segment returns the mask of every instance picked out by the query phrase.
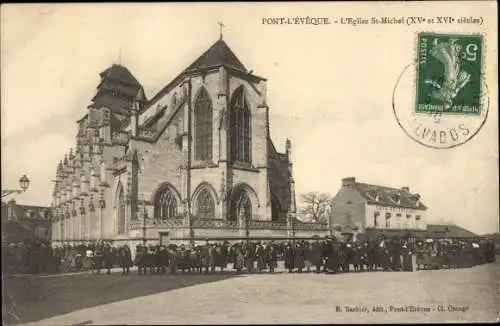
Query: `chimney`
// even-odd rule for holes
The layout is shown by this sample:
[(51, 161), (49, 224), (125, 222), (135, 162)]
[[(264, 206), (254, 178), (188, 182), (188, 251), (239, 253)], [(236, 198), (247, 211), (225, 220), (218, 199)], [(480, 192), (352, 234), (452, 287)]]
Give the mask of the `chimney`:
[(343, 179), (342, 180), (342, 186), (345, 187), (353, 187), (355, 185), (356, 181), (355, 177), (347, 177)]

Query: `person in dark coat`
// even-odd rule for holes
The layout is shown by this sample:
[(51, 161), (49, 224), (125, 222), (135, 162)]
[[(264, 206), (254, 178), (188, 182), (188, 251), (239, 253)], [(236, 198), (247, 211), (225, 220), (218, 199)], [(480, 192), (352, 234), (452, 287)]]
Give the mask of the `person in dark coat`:
[(322, 257), (323, 246), (317, 239), (312, 245), (310, 252), (310, 258), (311, 262), (316, 268), (316, 273), (321, 273)]
[(255, 252), (253, 246), (254, 245), (247, 243), (244, 249), (245, 255), (244, 253), (245, 261), (245, 265), (249, 273), (253, 273), (254, 268), (254, 264)]
[(225, 241), (222, 245), (218, 246), (217, 251), (217, 260), (218, 260), (217, 264), (221, 269), (221, 274), (223, 271), (225, 267), (226, 269), (228, 262), (229, 256), (228, 243), (226, 242)]
[(266, 246), (267, 256), (267, 262), (269, 266), (269, 269), (271, 273), (274, 273), (274, 271), (277, 266), (277, 249), (274, 243), (271, 243), (267, 248)]
[(103, 253), (104, 267), (105, 268), (107, 269), (107, 273), (109, 276), (112, 266), (113, 268), (113, 264), (114, 258), (112, 248), (110, 244), (108, 243), (107, 242), (103, 249)]
[(266, 260), (267, 256), (265, 250), (265, 249), (261, 243), (259, 242), (257, 245), (256, 249), (255, 256), (257, 263), (257, 269), (259, 273), (263, 273), (261, 272), (266, 269)]
[(96, 246), (94, 253), (94, 268), (97, 272), (97, 274), (100, 274), (101, 269), (103, 266), (103, 249), (101, 245), (100, 244)]
[(294, 268), (294, 249), (288, 241), (284, 249), (283, 255), (285, 267), (288, 271), (290, 273), (292, 273)]
[(138, 269), (138, 274), (146, 274), (146, 270), (144, 262), (145, 258), (145, 248), (140, 244), (139, 243), (136, 247), (136, 253), (134, 261)]
[(330, 272), (337, 273), (339, 269), (339, 244), (333, 241), (327, 240), (325, 246), (325, 254), (326, 260), (324, 268), (325, 272)]
[(210, 260), (210, 245), (207, 238), (206, 243), (201, 249), (201, 253), (202, 265), (204, 269), (204, 274), (208, 274), (209, 270)]
[(302, 271), (305, 266), (305, 252), (304, 248), (301, 243), (297, 243), (294, 250), (294, 268), (297, 268), (299, 273), (302, 273)]
[(120, 266), (122, 269), (122, 274), (120, 275), (127, 275), (129, 274), (129, 270), (132, 265), (132, 262), (131, 251), (128, 245), (126, 244), (120, 248), (119, 249), (119, 260)]

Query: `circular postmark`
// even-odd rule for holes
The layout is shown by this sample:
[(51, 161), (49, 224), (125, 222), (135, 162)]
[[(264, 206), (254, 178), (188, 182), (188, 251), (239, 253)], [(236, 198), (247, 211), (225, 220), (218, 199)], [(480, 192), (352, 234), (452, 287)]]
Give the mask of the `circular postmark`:
[[(459, 62), (454, 60), (449, 66), (445, 66), (450, 60), (450, 48), (454, 45), (451, 39), (442, 46), (434, 35), (428, 36), (430, 45), (420, 40), (419, 51), (419, 56), (415, 62), (406, 66), (398, 78), (393, 93), (392, 104), (395, 117), (397, 122), (403, 131), (412, 139), (420, 144), (430, 148), (439, 149), (447, 149), (459, 146), (471, 140), (480, 130), (484, 124), (488, 115), (489, 105), (488, 91), (480, 65), (475, 65), (463, 60)], [(429, 49), (424, 57), (422, 48)], [(468, 53), (463, 51), (465, 59)]]

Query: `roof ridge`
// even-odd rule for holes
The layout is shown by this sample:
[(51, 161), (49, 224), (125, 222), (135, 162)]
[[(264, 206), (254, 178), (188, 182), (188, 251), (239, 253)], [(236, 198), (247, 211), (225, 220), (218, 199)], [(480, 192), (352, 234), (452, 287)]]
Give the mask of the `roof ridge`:
[(207, 68), (212, 66), (227, 65), (242, 71), (247, 72), (247, 69), (228, 45), (223, 39), (219, 39), (213, 44), (205, 51), (193, 62), (183, 71), (195, 70), (201, 68)]

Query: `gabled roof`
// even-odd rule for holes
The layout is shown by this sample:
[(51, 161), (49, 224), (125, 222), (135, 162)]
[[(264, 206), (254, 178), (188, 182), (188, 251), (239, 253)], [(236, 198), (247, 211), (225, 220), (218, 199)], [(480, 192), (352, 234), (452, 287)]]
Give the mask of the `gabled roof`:
[(420, 201), (420, 196), (417, 194), (411, 193), (402, 189), (393, 188), (384, 186), (355, 182), (354, 185), (356, 190), (371, 203), (381, 205), (409, 208), (424, 210), (428, 208)]
[(243, 72), (247, 72), (247, 69), (245, 67), (225, 42), (221, 39), (216, 42), (188, 67), (185, 71), (200, 69), (205, 69), (210, 67), (219, 66), (223, 65)]

